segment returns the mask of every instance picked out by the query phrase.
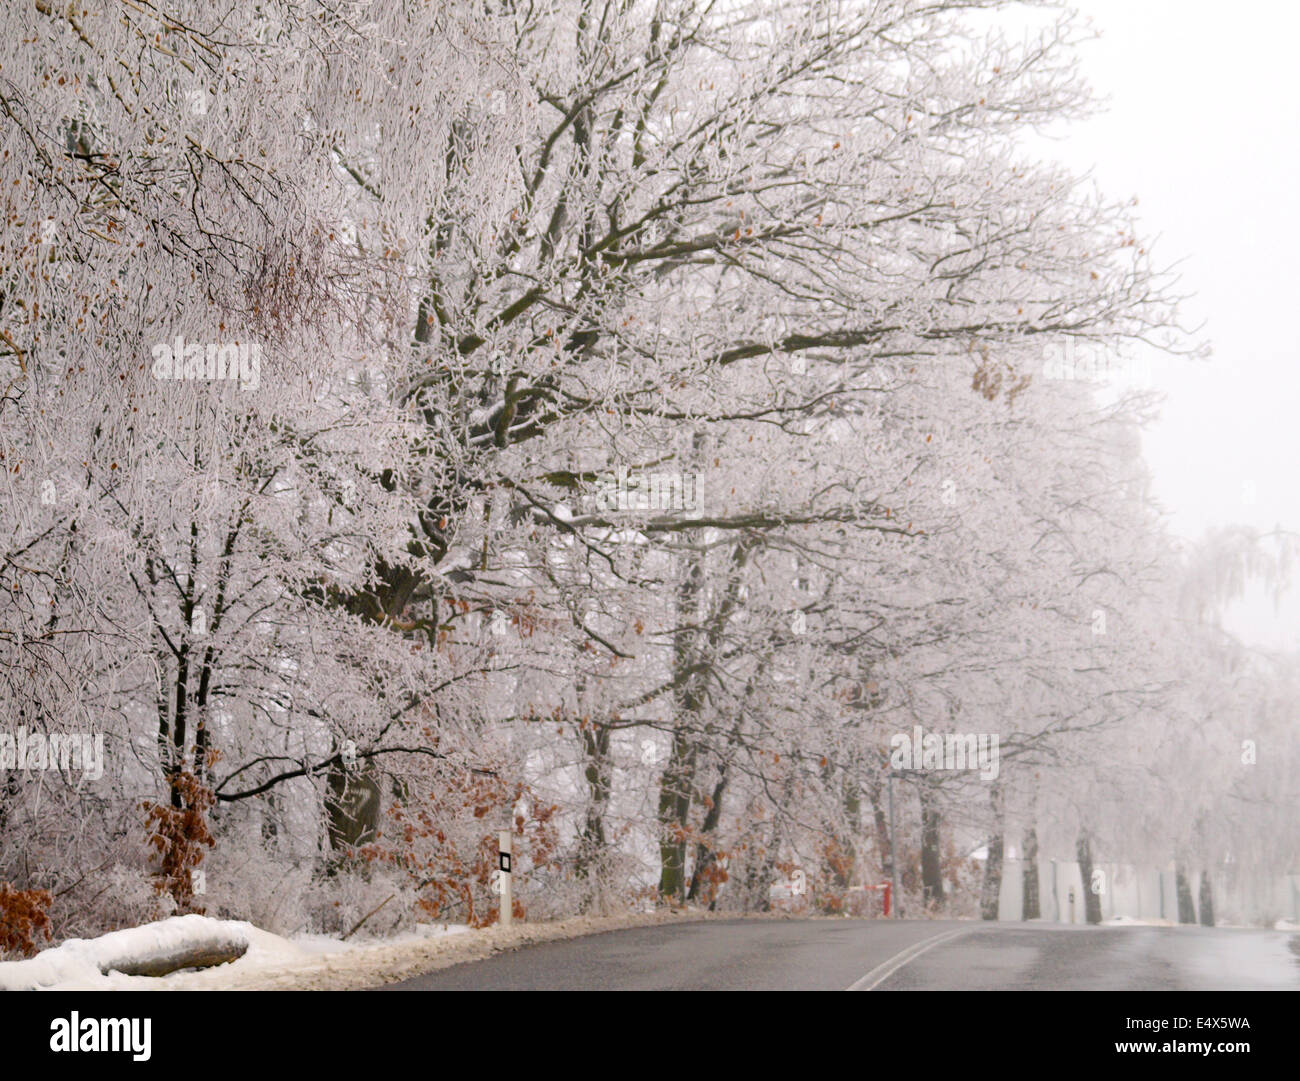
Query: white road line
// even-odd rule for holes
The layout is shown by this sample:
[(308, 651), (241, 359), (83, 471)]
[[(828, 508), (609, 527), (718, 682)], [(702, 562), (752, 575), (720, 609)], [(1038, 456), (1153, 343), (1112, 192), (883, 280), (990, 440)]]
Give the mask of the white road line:
[(910, 962), (934, 947), (968, 932), (971, 928), (959, 928), (936, 935), (913, 944), (880, 965), (874, 968), (849, 987), (846, 991), (868, 991), (872, 990)]

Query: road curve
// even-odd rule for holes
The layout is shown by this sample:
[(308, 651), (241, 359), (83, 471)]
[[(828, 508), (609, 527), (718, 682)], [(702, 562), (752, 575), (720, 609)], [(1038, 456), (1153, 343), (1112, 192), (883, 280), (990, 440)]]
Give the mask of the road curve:
[(380, 990), (1066, 990), (1300, 990), (1300, 936), (1284, 932), (1186, 927), (1097, 927), (1042, 924), (999, 924), (970, 921), (905, 921), (837, 919), (735, 920), (688, 922), (614, 931), (532, 946), (388, 985)]

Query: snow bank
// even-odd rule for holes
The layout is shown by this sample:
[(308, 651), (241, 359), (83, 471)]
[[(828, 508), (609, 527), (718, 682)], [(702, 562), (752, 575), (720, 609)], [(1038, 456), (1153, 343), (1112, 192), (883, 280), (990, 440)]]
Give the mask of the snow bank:
[(75, 987), (111, 987), (115, 972), (120, 979), (122, 972), (147, 971), (161, 958), (175, 958), (189, 955), (244, 954), (248, 951), (251, 925), (233, 921), (223, 921), (191, 914), (114, 932), (92, 939), (70, 939), (27, 960), (0, 963), (0, 990), (25, 990)]
[[(187, 914), (89, 939), (70, 939), (27, 960), (0, 963), (0, 990), (122, 990), (251, 989), (278, 986), (331, 984), (331, 974), (357, 967), (364, 969), (376, 953), (407, 952), (436, 940), (470, 930), (458, 925), (421, 925), (413, 932), (379, 942), (353, 943), (318, 935), (289, 940), (242, 921), (222, 920)], [(138, 969), (159, 956), (173, 956), (179, 952), (206, 946), (222, 946), (243, 954), (235, 961), (200, 969), (187, 969), (160, 976), (128, 975), (120, 969)]]

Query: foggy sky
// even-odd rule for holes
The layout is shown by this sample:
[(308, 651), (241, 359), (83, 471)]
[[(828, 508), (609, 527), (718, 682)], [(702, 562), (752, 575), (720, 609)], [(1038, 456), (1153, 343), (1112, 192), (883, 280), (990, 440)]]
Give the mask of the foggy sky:
[[(1155, 358), (1154, 379), (1169, 397), (1145, 442), (1157, 496), (1169, 512), (1176, 533), (1196, 538), (1208, 527), (1238, 522), (1262, 529), (1300, 529), (1300, 488), (1294, 470), (1300, 459), (1300, 377), (1297, 373), (1297, 330), (1291, 317), (1300, 307), (1300, 201), (1297, 197), (1299, 95), (1294, 42), (1300, 37), (1300, 7), (1275, 0), (1247, 0), (1229, 7), (1207, 0), (1077, 0), (1103, 37), (1082, 47), (1083, 74), (1109, 105), (1103, 115), (1073, 126), (1054, 151), (1068, 166), (1092, 171), (1102, 189), (1115, 197), (1139, 196), (1139, 216), (1146, 233), (1159, 238), (1154, 248), (1158, 263), (1180, 262), (1180, 292), (1197, 294), (1186, 303), (1184, 322), (1201, 328), (1215, 355), (1205, 363)], [(1260, 645), (1300, 647), (1300, 590), (1293, 590), (1278, 615), (1261, 591), (1231, 612), (1229, 627)]]

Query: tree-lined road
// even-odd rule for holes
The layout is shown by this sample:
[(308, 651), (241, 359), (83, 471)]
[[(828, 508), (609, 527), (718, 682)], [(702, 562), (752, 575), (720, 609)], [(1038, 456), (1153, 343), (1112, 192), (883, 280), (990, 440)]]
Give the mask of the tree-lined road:
[(1300, 936), (1285, 932), (1181, 927), (1021, 925), (950, 921), (813, 920), (739, 920), (701, 921), (616, 931), (539, 945), (440, 970), (388, 986), (389, 990), (1300, 990)]

